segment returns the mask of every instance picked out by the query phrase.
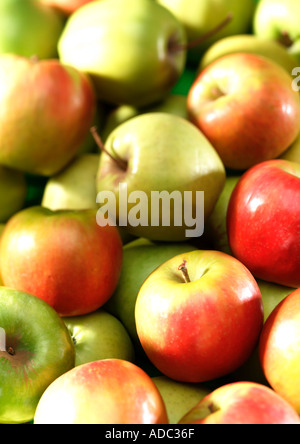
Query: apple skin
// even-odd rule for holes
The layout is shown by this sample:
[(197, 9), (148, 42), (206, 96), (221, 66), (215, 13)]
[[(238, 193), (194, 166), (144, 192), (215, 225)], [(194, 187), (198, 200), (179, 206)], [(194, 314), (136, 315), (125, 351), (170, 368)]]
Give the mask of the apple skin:
[(256, 278), (284, 286), (295, 288), (300, 287), (299, 269), (300, 265), (300, 245), (299, 241), (300, 219), (300, 175), (300, 164), (283, 160), (275, 159), (258, 164), (244, 173), (234, 190), (228, 208), (227, 221), (229, 244), (234, 256), (242, 262)]
[(239, 53), (225, 55), (211, 64), (199, 74), (190, 90), (187, 101), (188, 112), (191, 120), (204, 134), (216, 149), (226, 167), (233, 170), (245, 170), (261, 162), (279, 157), (294, 142), (300, 131), (300, 95), (292, 89), (292, 77), (281, 66), (269, 59), (253, 54)]
[(283, 153), (284, 154), (280, 156), (280, 159), (282, 159), (298, 163), (300, 163), (300, 133), (299, 135), (293, 144), (290, 146), (288, 150)]
[(60, 211), (55, 212), (42, 207), (38, 206), (25, 209), (12, 217), (6, 225), (2, 234), (1, 245), (1, 273), (4, 285), (28, 292), (44, 300), (56, 310), (60, 315), (65, 317), (86, 314), (100, 308), (111, 296), (115, 289), (121, 272), (122, 256), (122, 242), (117, 228), (113, 226), (99, 227), (96, 221), (96, 210)]
[(71, 15), (73, 13), (78, 9), (88, 3), (96, 0), (38, 0), (42, 3), (57, 9), (67, 16)]
[[(177, 381), (198, 383), (205, 382), (225, 376), (239, 367), (249, 358), (258, 340), (263, 323), (263, 309), (261, 295), (256, 281), (244, 265), (231, 256), (217, 251), (200, 250), (176, 256), (159, 267), (146, 279), (139, 292), (136, 303), (135, 313), (137, 332), (142, 346), (150, 361), (166, 376)], [(178, 268), (185, 261), (191, 281), (183, 285), (184, 281), (181, 272)]]
[(269, 58), (284, 68), (291, 76), (292, 70), (300, 64), (297, 58), (287, 52), (287, 50), (277, 41), (259, 37), (252, 34), (247, 34), (243, 35), (230, 36), (220, 40), (213, 45), (206, 51), (201, 59), (198, 70), (201, 71), (214, 61), (228, 54), (239, 53), (249, 53), (258, 55)]
[(160, 392), (165, 404), (170, 424), (177, 424), (180, 419), (203, 398), (211, 392), (211, 389), (202, 384), (193, 384), (178, 382), (164, 376), (158, 376), (151, 378)]
[(14, 169), (36, 175), (51, 176), (57, 173), (67, 165), (76, 155), (92, 124), (95, 112), (95, 96), (93, 87), (88, 77), (71, 67), (64, 66), (57, 60), (38, 60), (21, 57), (9, 54), (0, 55), (0, 83), (5, 86), (0, 90), (0, 100), (2, 104), (0, 112), (0, 163)]
[(300, 326), (300, 289), (297, 289), (288, 295), (272, 312), (265, 324), (260, 337), (259, 346), (259, 353), (261, 365), (267, 380), (273, 389), (293, 406), (300, 415), (300, 346), (299, 342)]
[(135, 306), (137, 297), (140, 289), (143, 283), (150, 274), (160, 265), (178, 254), (196, 250), (194, 247), (186, 243), (155, 243), (145, 239), (139, 239), (128, 244), (123, 248), (123, 258), (121, 275), (116, 289), (112, 296), (106, 304), (105, 309), (121, 320), (129, 333), (135, 345), (140, 348), (140, 342), (136, 331), (135, 314)]
[(33, 424), (155, 424), (167, 424), (168, 420), (165, 406), (161, 396), (153, 381), (144, 371), (134, 364), (123, 360), (108, 359), (89, 363), (75, 368), (52, 383), (44, 393), (39, 402)]
[[(186, 59), (186, 51), (184, 47), (186, 40), (186, 33), (180, 22), (167, 10), (153, 0), (112, 0), (108, 1), (100, 1), (89, 3), (73, 13), (67, 22), (58, 44), (58, 49), (60, 60), (90, 75), (96, 88), (97, 97), (102, 101), (118, 105), (125, 104), (141, 107), (149, 105), (164, 99), (174, 86), (184, 70)], [(118, 27), (112, 27), (110, 23), (118, 23)]]
[(263, 385), (249, 382), (239, 382), (222, 386), (207, 396), (178, 422), (181, 424), (196, 424), (253, 425), (288, 425), (296, 425), (300, 424), (300, 419), (297, 413), (290, 404), (268, 387)]
[[(261, 0), (256, 9), (253, 21), (253, 32), (258, 36), (269, 39), (272, 39), (283, 43), (289, 53), (295, 55), (300, 61), (300, 45), (299, 16), (300, 12), (299, 3), (297, 0), (286, 0), (283, 2), (279, 0)], [(289, 40), (287, 44), (284, 41)]]
[[(192, 192), (192, 201), (189, 209), (196, 212), (196, 191), (204, 191), (204, 222), (209, 217), (224, 186), (226, 177), (224, 165), (216, 151), (199, 130), (189, 121), (181, 117), (167, 113), (153, 112), (135, 117), (117, 127), (110, 135), (105, 144), (106, 150), (111, 154), (127, 161), (127, 171), (122, 170), (105, 152), (101, 155), (99, 168), (97, 176), (97, 192), (106, 191), (112, 192), (116, 199), (116, 220), (120, 226), (119, 201), (119, 183), (126, 183), (128, 195), (137, 190), (144, 192), (150, 205), (152, 191), (160, 192), (165, 191), (169, 192), (178, 191), (183, 197), (186, 190)], [(155, 241), (172, 242), (182, 242), (187, 240), (185, 218), (183, 214), (181, 227), (175, 225), (174, 209), (170, 211), (170, 226), (163, 226), (161, 210), (158, 219), (158, 226), (151, 225), (150, 212), (147, 204), (145, 205), (149, 215), (147, 226), (131, 226), (126, 220), (124, 229), (136, 237), (144, 237)], [(128, 204), (127, 219), (130, 212), (136, 204)]]
[(41, 4), (35, 0), (1, 0), (0, 5), (0, 54), (9, 53), (27, 57), (36, 56), (42, 59), (48, 59), (57, 57), (57, 44), (65, 24), (63, 16), (53, 9)]
[(22, 172), (10, 169), (0, 165), (0, 223), (6, 223), (10, 217), (11, 217), (17, 212), (21, 210), (25, 205), (28, 187), (25, 175)]
[(99, 360), (108, 359), (122, 359), (131, 362), (135, 360), (135, 353), (133, 345), (127, 331), (121, 322), (117, 318), (103, 310), (101, 309), (87, 315), (68, 317), (63, 319), (69, 331), (75, 345), (76, 356), (75, 365), (76, 366)]
[[(6, 332), (6, 351), (0, 351), (0, 358), (1, 364), (0, 369), (1, 389), (0, 424), (10, 424), (25, 423), (32, 420), (39, 400), (46, 388), (57, 378), (74, 367), (75, 361), (75, 349), (70, 335), (64, 323), (53, 309), (43, 301), (35, 296), (8, 288), (0, 287), (0, 325)], [(11, 346), (14, 354), (8, 353)]]

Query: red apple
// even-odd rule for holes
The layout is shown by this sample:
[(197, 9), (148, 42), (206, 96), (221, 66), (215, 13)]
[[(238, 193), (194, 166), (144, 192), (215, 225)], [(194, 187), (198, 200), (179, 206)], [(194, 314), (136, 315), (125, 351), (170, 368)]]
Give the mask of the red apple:
[(211, 393), (201, 401), (179, 421), (179, 424), (205, 424), (242, 425), (300, 425), (300, 419), (297, 413), (292, 406), (267, 386), (248, 382), (239, 382), (222, 386)]
[(58, 60), (41, 60), (31, 59), (10, 54), (2, 54), (0, 58), (0, 100), (1, 104), (0, 113), (0, 163), (6, 166), (32, 174), (51, 176), (57, 173), (73, 159), (79, 150), (93, 123), (96, 101), (93, 87), (88, 77), (74, 68), (62, 65)]
[(74, 11), (86, 4), (90, 2), (96, 0), (40, 0), (40, 2), (52, 7), (56, 8), (65, 14), (68, 15), (72, 14)]
[(282, 160), (270, 160), (257, 165), (251, 168), (242, 176), (234, 190), (229, 203), (227, 218), (228, 233), (229, 243), (234, 256), (242, 262), (253, 274), (257, 278), (285, 286), (296, 288), (300, 287), (300, 201), (300, 164)]
[(273, 311), (268, 318), (263, 328), (259, 344), (259, 352), (261, 365), (267, 380), (273, 389), (290, 403), (297, 411), (300, 415), (300, 289), (297, 289), (285, 298)]
[(155, 384), (147, 374), (139, 367), (132, 363), (122, 360), (109, 359), (97, 361), (79, 366), (66, 373), (54, 381), (43, 394), (37, 408), (34, 420), (34, 424), (168, 424), (166, 408), (163, 400)]
[(122, 242), (117, 228), (112, 226), (101, 227), (97, 225), (96, 218), (97, 210), (67, 211), (59, 211), (55, 212), (42, 207), (31, 207), (20, 212), (13, 216), (6, 225), (1, 240), (1, 274), (5, 286), (10, 287), (30, 293), (44, 300), (62, 316), (75, 316), (90, 313), (102, 306), (107, 301), (114, 291), (120, 277), (122, 258)]
[(245, 170), (258, 163), (278, 157), (293, 143), (300, 131), (300, 95), (292, 89), (292, 78), (285, 69), (270, 60), (258, 55), (239, 53), (227, 55), (212, 63), (198, 75), (189, 92), (187, 102), (190, 119), (194, 122), (210, 141), (218, 152), (226, 167), (236, 170)]
[(203, 382), (215, 379), (230, 373), (238, 368), (250, 357), (257, 343), (263, 324), (263, 311), (261, 293), (255, 280), (246, 267), (233, 257), (221, 252), (198, 250), (176, 256), (158, 267), (144, 282), (137, 297), (135, 313), (137, 332), (142, 346), (151, 362), (157, 367), (160, 372), (172, 379), (185, 382)]

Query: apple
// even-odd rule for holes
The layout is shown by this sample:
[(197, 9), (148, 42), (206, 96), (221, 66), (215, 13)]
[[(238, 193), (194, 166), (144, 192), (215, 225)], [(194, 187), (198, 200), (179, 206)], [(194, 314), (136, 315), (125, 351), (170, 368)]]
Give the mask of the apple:
[(57, 58), (57, 44), (65, 25), (63, 17), (58, 12), (47, 6), (41, 4), (35, 0), (1, 0), (0, 5), (0, 54), (9, 53), (15, 54), (26, 57), (30, 57), (34, 55), (42, 59)]
[(244, 35), (236, 35), (227, 37), (220, 40), (208, 48), (202, 57), (198, 69), (201, 71), (214, 61), (226, 55), (236, 53), (247, 53), (254, 54), (269, 58), (284, 68), (291, 75), (294, 68), (298, 66), (299, 63), (296, 57), (288, 53), (286, 49), (277, 41), (264, 38), (251, 34), (246, 34)]
[(97, 194), (96, 187), (96, 179), (100, 158), (99, 154), (88, 153), (77, 156), (64, 170), (49, 178), (45, 186), (41, 205), (54, 211), (62, 209), (70, 209), (74, 210), (89, 209), (94, 209), (98, 208), (96, 201)]
[(149, 107), (141, 109), (133, 106), (127, 105), (121, 105), (112, 110), (108, 115), (105, 123), (103, 131), (101, 133), (102, 140), (105, 142), (111, 132), (121, 124), (132, 118), (137, 116), (143, 114), (150, 112), (164, 112), (177, 115), (184, 118), (188, 119), (187, 106), (187, 100), (185, 95), (181, 94), (170, 94), (165, 100)]
[(300, 133), (299, 135), (293, 144), (290, 146), (288, 150), (283, 153), (280, 157), (282, 159), (298, 163), (300, 163)]
[(100, 309), (92, 313), (86, 315), (69, 317), (63, 319), (69, 331), (75, 345), (76, 356), (75, 363), (76, 366), (99, 360), (108, 359), (122, 359), (128, 361), (133, 362), (135, 358), (135, 353), (133, 345), (128, 333), (122, 323), (115, 317), (102, 309)]
[(23, 208), (26, 202), (27, 190), (28, 189), (25, 175), (22, 172), (11, 169), (0, 165), (0, 223), (6, 223), (8, 219)]
[(292, 89), (292, 77), (281, 66), (269, 59), (253, 54), (239, 53), (225, 55), (211, 64), (199, 74), (189, 92), (187, 106), (191, 121), (202, 131), (217, 151), (226, 167), (233, 170), (245, 170), (261, 162), (278, 157), (294, 142), (300, 131), (300, 95)]
[(71, 337), (65, 325), (55, 311), (46, 303), (33, 295), (0, 286), (0, 336), (1, 340), (0, 353), (1, 364), (0, 369), (1, 390), (0, 419), (0, 424), (12, 424), (25, 423), (32, 420), (39, 400), (46, 388), (57, 378), (74, 367), (75, 359), (75, 351)]
[(135, 305), (139, 290), (146, 279), (157, 267), (166, 261), (179, 254), (195, 250), (195, 248), (187, 243), (157, 243), (144, 239), (138, 239), (127, 244), (123, 250), (123, 260), (121, 273), (117, 288), (105, 306), (105, 309), (118, 318), (123, 323), (135, 345), (140, 349), (140, 344), (136, 330), (135, 315)]
[(113, 226), (99, 227), (96, 220), (96, 210), (70, 210), (52, 211), (40, 206), (25, 209), (15, 215), (8, 221), (2, 234), (0, 251), (1, 263), (1, 274), (5, 286), (28, 292), (44, 300), (50, 305), (62, 316), (66, 317), (87, 314), (94, 311), (104, 305), (115, 290), (121, 272), (122, 256), (122, 242), (117, 228)]
[[(58, 44), (59, 59), (64, 63), (73, 66), (90, 75), (95, 86), (97, 95), (100, 100), (118, 105), (125, 104), (141, 107), (146, 106), (164, 99), (171, 90), (183, 72), (186, 60), (186, 33), (180, 22), (167, 10), (153, 0), (112, 0), (108, 1), (98, 1), (89, 3), (73, 13), (67, 22)], [(111, 26), (112, 22), (118, 26)]]
[(300, 344), (299, 340), (300, 326), (300, 288), (291, 293), (278, 304), (269, 317), (265, 324), (260, 337), (259, 346), (259, 352), (261, 365), (267, 380), (273, 389), (293, 406), (300, 415), (300, 382), (299, 378), (300, 370)]
[(74, 368), (57, 379), (49, 386), (42, 396), (39, 403), (35, 414), (34, 423), (38, 425), (55, 424), (167, 424), (168, 420), (165, 406), (161, 396), (153, 381), (144, 371), (134, 364), (123, 360), (108, 359), (85, 364)]
[(235, 176), (227, 175), (225, 185), (223, 190), (220, 195), (218, 200), (212, 213), (208, 219), (206, 226), (206, 229), (213, 248), (214, 249), (231, 255), (232, 253), (229, 245), (227, 231), (227, 226), (226, 222), (228, 205), (231, 197), (231, 195), (241, 176), (233, 175)]
[(199, 383), (223, 377), (237, 369), (248, 359), (257, 344), (263, 323), (263, 310), (261, 294), (255, 279), (242, 263), (233, 257), (222, 252), (207, 250), (199, 250), (176, 256), (158, 267), (144, 282), (139, 292), (136, 303), (135, 314), (137, 333), (142, 346), (150, 361), (166, 376), (177, 381)]
[(88, 3), (96, 0), (40, 0), (40, 2), (44, 4), (52, 7), (57, 9), (67, 16), (71, 15), (73, 13), (78, 9)]
[(300, 32), (299, 28), (300, 22), (299, 16), (300, 12), (298, 0), (287, 0), (283, 1), (279, 0), (261, 0), (258, 5), (254, 16), (253, 25), (253, 30), (256, 35), (260, 37), (276, 40), (285, 46), (288, 52), (295, 55), (300, 59)]
[(290, 404), (268, 387), (263, 385), (249, 382), (236, 382), (238, 383), (228, 384), (220, 387), (204, 398), (179, 421), (180, 425), (193, 424), (253, 425), (296, 425), (300, 424), (300, 419), (297, 413)]
[(0, 100), (2, 105), (0, 111), (0, 163), (8, 167), (32, 174), (50, 176), (59, 172), (75, 157), (92, 124), (95, 111), (95, 96), (93, 87), (88, 77), (74, 68), (64, 66), (57, 60), (35, 60), (10, 54), (0, 55)]
[(179, 420), (197, 404), (197, 403), (211, 392), (209, 388), (202, 384), (192, 384), (175, 381), (165, 376), (157, 376), (152, 378), (153, 381), (157, 387), (165, 403), (170, 424), (177, 424)]
[(254, 12), (256, 6), (254, 0), (203, 0), (199, 1), (191, 0), (156, 0), (162, 5), (172, 12), (184, 26), (186, 30), (188, 38), (188, 42), (192, 43), (207, 33), (214, 29), (230, 14), (232, 14), (232, 19), (228, 24), (201, 43), (194, 48), (188, 51), (189, 61), (192, 64), (198, 64), (200, 58), (204, 51), (217, 41), (227, 36), (246, 33), (250, 31)]
[(284, 286), (295, 288), (300, 287), (299, 269), (300, 265), (300, 247), (299, 240), (300, 218), (300, 164), (278, 159), (263, 162), (251, 168), (244, 173), (234, 190), (228, 208), (227, 221), (229, 245), (234, 256), (242, 262), (256, 278)]
[[(184, 241), (188, 238), (201, 236), (204, 221), (209, 217), (223, 188), (225, 181), (225, 168), (214, 148), (194, 125), (182, 117), (166, 113), (157, 112), (140, 115), (118, 126), (110, 135), (105, 144), (105, 151), (101, 156), (97, 179), (97, 191), (102, 197), (98, 200), (101, 211), (106, 212), (116, 219), (118, 226), (123, 226), (128, 232), (137, 237), (145, 237), (152, 240), (177, 242)], [(111, 195), (115, 200), (110, 199), (109, 204), (101, 205), (101, 199)], [(204, 193), (204, 209), (201, 204), (201, 192)], [(158, 198), (161, 203), (160, 208), (156, 205)], [(170, 205), (173, 198), (174, 205)]]
[(261, 292), (263, 302), (264, 312), (264, 321), (265, 323), (275, 308), (291, 293), (295, 290), (294, 288), (275, 284), (258, 279), (257, 278), (257, 282)]

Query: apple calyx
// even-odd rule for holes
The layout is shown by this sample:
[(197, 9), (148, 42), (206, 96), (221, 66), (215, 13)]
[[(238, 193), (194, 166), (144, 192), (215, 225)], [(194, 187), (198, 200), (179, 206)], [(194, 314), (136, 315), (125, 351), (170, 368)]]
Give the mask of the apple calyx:
[(110, 152), (109, 153), (105, 147), (99, 134), (96, 126), (95, 126), (90, 129), (90, 130), (95, 141), (99, 149), (106, 154), (117, 164), (119, 168), (125, 172), (126, 172), (128, 166), (127, 162), (122, 159), (114, 152), (114, 157)]
[(233, 13), (229, 13), (225, 19), (221, 22), (214, 28), (198, 38), (186, 44), (185, 45), (181, 44), (173, 38), (170, 39), (168, 46), (170, 52), (176, 52), (188, 50), (192, 49), (198, 46), (210, 38), (217, 34), (224, 28), (232, 21), (234, 17)]
[(283, 31), (280, 36), (278, 40), (278, 42), (286, 48), (290, 48), (294, 43), (289, 34), (287, 31)]
[(186, 265), (187, 263), (187, 262), (185, 259), (182, 264), (178, 267), (178, 270), (181, 271), (183, 278), (183, 279), (185, 283), (189, 283), (191, 282)]
[(8, 346), (7, 353), (10, 354), (12, 356), (14, 356), (16, 353), (14, 349), (12, 349), (14, 348), (10, 346), (9, 348)]

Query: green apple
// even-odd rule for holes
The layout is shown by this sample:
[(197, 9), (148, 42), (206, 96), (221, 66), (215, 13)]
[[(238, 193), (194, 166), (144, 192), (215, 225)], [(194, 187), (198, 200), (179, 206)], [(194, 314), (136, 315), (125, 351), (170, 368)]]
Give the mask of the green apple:
[(193, 42), (205, 34), (216, 28), (229, 14), (233, 15), (232, 20), (222, 29), (209, 38), (195, 48), (189, 51), (189, 60), (198, 64), (201, 54), (216, 41), (227, 36), (246, 33), (251, 29), (251, 25), (254, 12), (256, 6), (254, 0), (203, 0), (199, 1), (191, 0), (156, 0), (162, 5), (172, 12), (185, 27), (188, 38), (188, 42)]
[(25, 423), (32, 420), (39, 400), (46, 388), (57, 378), (74, 367), (75, 361), (75, 349), (70, 335), (64, 323), (55, 311), (46, 303), (33, 295), (0, 286), (0, 324), (1, 330), (0, 335), (1, 339), (0, 356), (0, 381), (1, 391), (0, 414), (0, 423), (7, 424)]
[(228, 54), (243, 52), (255, 54), (270, 58), (287, 70), (290, 75), (293, 69), (299, 65), (297, 58), (287, 52), (287, 51), (279, 42), (254, 35), (248, 35), (240, 35), (230, 36), (220, 40), (211, 46), (205, 53), (201, 59), (200, 63), (199, 70), (203, 70), (205, 68), (211, 63), (219, 58)]
[(127, 361), (133, 362), (135, 358), (135, 351), (131, 340), (123, 324), (115, 317), (101, 309), (87, 315), (64, 318), (63, 319), (70, 333), (75, 345), (76, 356), (75, 365), (78, 366), (90, 362), (105, 359), (123, 359)]
[(139, 345), (139, 341), (136, 330), (135, 317), (135, 304), (138, 293), (145, 279), (160, 265), (178, 254), (196, 250), (191, 245), (184, 243), (173, 244), (155, 243), (145, 239), (139, 239), (126, 245), (123, 249), (123, 262), (120, 279), (116, 290), (105, 306), (105, 309), (121, 320), (121, 321), (129, 333), (135, 345)]
[(96, 187), (96, 177), (99, 165), (99, 160), (100, 156), (97, 154), (82, 154), (74, 159), (72, 163), (67, 166), (64, 170), (49, 179), (45, 187), (41, 205), (54, 211), (62, 209), (71, 209), (73, 210), (97, 208), (96, 198), (97, 194)]
[(0, 166), (0, 223), (6, 223), (10, 217), (23, 208), (26, 200), (27, 190), (27, 182), (24, 173), (6, 167)]
[[(165, 113), (147, 113), (133, 118), (117, 127), (110, 135), (105, 144), (105, 152), (101, 155), (97, 181), (98, 203), (102, 204), (106, 197), (110, 200), (98, 211), (106, 212), (130, 233), (138, 237), (145, 237), (153, 240), (179, 242), (188, 238), (202, 236), (201, 223), (207, 220), (215, 205), (225, 183), (225, 168), (216, 151), (199, 130), (189, 121), (181, 117)], [(201, 203), (201, 197), (204, 202), (204, 209)], [(195, 218), (192, 222), (191, 213)]]
[(30, 57), (34, 55), (42, 59), (56, 57), (57, 55), (57, 44), (64, 27), (64, 20), (61, 14), (56, 11), (52, 8), (41, 4), (35, 0), (1, 0), (0, 5), (0, 53), (13, 53), (21, 56)]
[(282, 159), (294, 162), (300, 163), (300, 133), (299, 135), (295, 141), (280, 157)]
[(230, 200), (231, 195), (236, 185), (240, 178), (240, 176), (227, 176), (224, 188), (222, 192), (212, 213), (207, 222), (206, 228), (210, 239), (212, 243), (213, 248), (228, 254), (232, 254), (228, 241), (226, 221), (228, 205)]
[(255, 34), (260, 37), (275, 40), (283, 44), (287, 48), (288, 52), (300, 58), (300, 5), (298, 0), (261, 0), (258, 5), (254, 16), (253, 25), (253, 29)]
[(151, 378), (157, 387), (165, 403), (170, 424), (175, 424), (200, 401), (212, 391), (203, 384), (192, 384), (175, 381), (165, 376), (158, 376)]
[(113, 0), (105, 1), (101, 0), (90, 3), (80, 8), (72, 14), (67, 23), (58, 44), (59, 57), (64, 63), (74, 66), (84, 72), (90, 74), (95, 86), (98, 97), (103, 101), (116, 104), (129, 104), (135, 106), (146, 106), (161, 100), (166, 97), (181, 75), (184, 69), (186, 60), (186, 34), (183, 26), (171, 13), (153, 0)]
[(260, 289), (263, 301), (264, 311), (264, 319), (266, 323), (266, 321), (272, 312), (283, 299), (284, 299), (291, 293), (296, 289), (294, 288), (288, 287), (257, 279), (257, 282)]
[(136, 107), (128, 105), (121, 105), (109, 113), (103, 131), (101, 132), (101, 136), (104, 142), (108, 138), (109, 134), (118, 126), (128, 120), (138, 115), (143, 114), (147, 112), (163, 112), (177, 115), (182, 117), (188, 119), (188, 116), (186, 104), (186, 96), (181, 94), (170, 94), (165, 100), (155, 105), (145, 108), (140, 109)]

